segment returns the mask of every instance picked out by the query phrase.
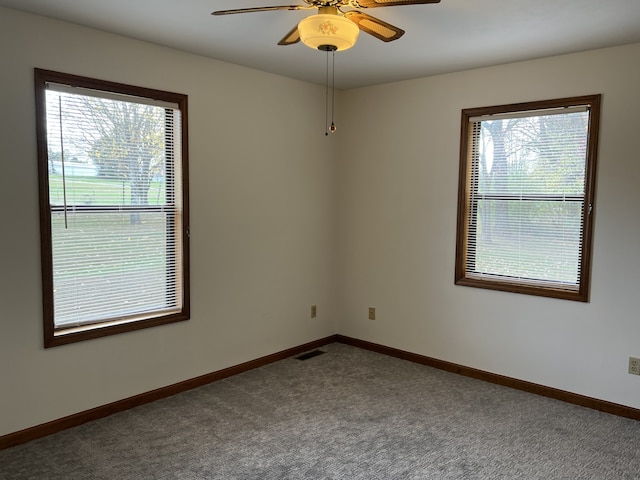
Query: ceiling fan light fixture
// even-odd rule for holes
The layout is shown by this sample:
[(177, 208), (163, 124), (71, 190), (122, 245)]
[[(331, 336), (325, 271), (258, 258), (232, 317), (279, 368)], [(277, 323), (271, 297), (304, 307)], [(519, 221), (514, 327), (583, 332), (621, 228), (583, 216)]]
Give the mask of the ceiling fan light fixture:
[(355, 45), (359, 34), (359, 28), (355, 23), (341, 16), (333, 14), (324, 14), (320, 13), (304, 18), (298, 25), (298, 31), (302, 42), (310, 48), (326, 51), (340, 51), (348, 49)]

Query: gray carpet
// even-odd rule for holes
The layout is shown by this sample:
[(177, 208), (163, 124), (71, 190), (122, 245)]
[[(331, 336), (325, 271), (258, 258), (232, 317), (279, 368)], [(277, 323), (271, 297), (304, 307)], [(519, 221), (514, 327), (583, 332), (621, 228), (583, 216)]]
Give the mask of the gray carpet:
[(287, 359), (209, 385), (0, 452), (0, 479), (261, 479), (345, 479), (640, 479), (640, 422), (622, 418), (468, 378), (341, 344), (332, 344), (320, 349), (327, 353), (307, 360)]

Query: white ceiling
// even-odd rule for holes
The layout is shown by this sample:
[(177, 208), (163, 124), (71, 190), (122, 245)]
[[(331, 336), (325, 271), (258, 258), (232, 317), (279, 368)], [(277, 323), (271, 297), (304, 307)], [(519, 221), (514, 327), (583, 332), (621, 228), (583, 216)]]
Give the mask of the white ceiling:
[[(443, 0), (438, 4), (403, 6), (368, 9), (367, 13), (404, 29), (407, 33), (395, 42), (385, 43), (363, 33), (353, 49), (336, 53), (336, 88), (346, 89), (559, 54), (640, 42), (640, 0)], [(209, 15), (215, 10), (273, 5), (304, 5), (301, 0), (98, 0), (0, 0), (0, 5), (43, 15), (273, 73), (322, 85), (325, 79), (325, 54), (308, 48), (301, 43), (289, 46), (277, 46), (277, 42), (303, 18), (315, 11), (275, 11), (222, 16)]]

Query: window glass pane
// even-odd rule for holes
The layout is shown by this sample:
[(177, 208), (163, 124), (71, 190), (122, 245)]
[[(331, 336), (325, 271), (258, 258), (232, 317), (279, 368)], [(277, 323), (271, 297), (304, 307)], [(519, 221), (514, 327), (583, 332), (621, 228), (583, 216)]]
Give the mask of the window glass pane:
[(47, 90), (46, 94), (47, 110), (48, 150), (50, 182), (50, 201), (52, 205), (141, 205), (165, 203), (165, 176), (167, 169), (165, 162), (165, 108), (154, 106)]
[(175, 218), (168, 218), (169, 214), (159, 211), (132, 211), (124, 213), (104, 212), (76, 212), (67, 214), (66, 226), (63, 212), (55, 212), (52, 217), (54, 306), (55, 327), (83, 324), (102, 321), (106, 319), (120, 319), (156, 311), (169, 312), (179, 306), (179, 300), (176, 296), (179, 271), (176, 267), (176, 248), (167, 226), (175, 223)]
[(560, 202), (538, 201), (516, 202), (497, 200), (488, 200), (478, 202), (478, 220), (473, 271), (516, 278), (545, 280), (553, 282), (577, 285), (578, 279), (582, 224), (582, 204), (578, 202)]
[(587, 147), (588, 112), (579, 112), (564, 115), (560, 114), (481, 122), (480, 136), (476, 139), (479, 156), (479, 183), (478, 193), (483, 194), (495, 194), (518, 195), (522, 194), (555, 195), (584, 195), (585, 163)]

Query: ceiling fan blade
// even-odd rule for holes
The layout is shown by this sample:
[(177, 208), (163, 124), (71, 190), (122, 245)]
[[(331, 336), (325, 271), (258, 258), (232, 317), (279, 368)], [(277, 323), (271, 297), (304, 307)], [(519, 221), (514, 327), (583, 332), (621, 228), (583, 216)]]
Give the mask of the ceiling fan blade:
[(212, 12), (212, 15), (216, 16), (234, 14), (243, 13), (262, 12), (266, 11), (287, 10), (298, 10), (316, 8), (312, 6), (291, 5), (289, 6), (273, 6), (259, 7), (236, 9), (224, 10), (216, 11)]
[(371, 35), (385, 42), (389, 42), (400, 38), (405, 32), (401, 29), (381, 20), (364, 13), (354, 10), (344, 13), (344, 16), (355, 23), (362, 31)]
[(392, 6), (410, 5), (427, 4), (439, 3), (441, 0), (356, 0), (357, 5), (363, 8), (370, 8)]
[(298, 28), (297, 24), (293, 29), (284, 36), (278, 43), (278, 45), (291, 45), (299, 42), (300, 41), (300, 37), (298, 29)]

